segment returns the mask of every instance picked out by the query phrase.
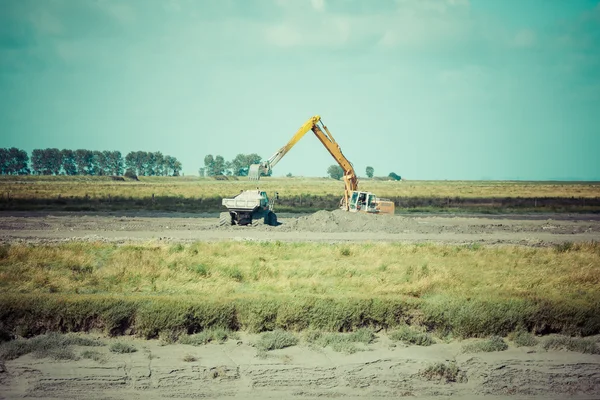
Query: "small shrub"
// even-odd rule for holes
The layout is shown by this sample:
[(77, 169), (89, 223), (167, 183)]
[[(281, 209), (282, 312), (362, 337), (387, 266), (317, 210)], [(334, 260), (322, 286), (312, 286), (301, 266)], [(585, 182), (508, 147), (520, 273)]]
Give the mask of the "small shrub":
[(7, 360), (15, 359), (26, 354), (33, 353), (38, 358), (51, 357), (57, 359), (77, 359), (77, 356), (70, 350), (69, 346), (75, 345), (80, 346), (100, 346), (104, 344), (99, 340), (70, 334), (66, 335), (53, 332), (28, 339), (18, 339), (0, 344), (0, 359)]
[(209, 267), (205, 264), (201, 263), (195, 265), (189, 268), (193, 272), (194, 272), (200, 276), (204, 277), (208, 277), (210, 274)]
[(354, 342), (358, 342), (366, 344), (372, 343), (375, 338), (374, 330), (370, 328), (360, 328), (355, 331), (348, 334), (349, 338), (349, 341)]
[(502, 338), (498, 336), (493, 336), (488, 339), (483, 340), (465, 345), (463, 346), (462, 351), (464, 353), (491, 352), (507, 350), (508, 346)]
[(10, 247), (10, 245), (8, 244), (4, 244), (0, 246), (0, 260), (7, 258), (8, 258)]
[(137, 351), (137, 349), (133, 345), (121, 342), (116, 342), (112, 344), (111, 344), (109, 348), (110, 351), (114, 353), (132, 353)]
[(97, 351), (91, 350), (86, 350), (81, 353), (81, 357), (85, 359), (91, 359), (100, 363), (104, 363), (106, 361), (106, 357), (101, 353)]
[(261, 335), (255, 346), (260, 350), (268, 351), (293, 346), (297, 344), (299, 340), (293, 333), (281, 330), (276, 330), (271, 332), (266, 332)]
[(348, 354), (353, 354), (359, 351), (359, 349), (356, 345), (355, 343), (343, 341), (338, 341), (340, 342), (334, 342), (330, 343), (330, 346), (334, 351), (343, 353)]
[(536, 337), (528, 332), (522, 331), (518, 331), (509, 335), (509, 339), (518, 347), (533, 347), (537, 345), (538, 341)]
[(225, 275), (233, 280), (239, 282), (243, 282), (244, 278), (242, 271), (238, 268), (240, 267), (231, 267), (224, 270)]
[(564, 243), (555, 244), (554, 246), (554, 250), (559, 253), (562, 253), (567, 252), (573, 248), (573, 243), (571, 242), (562, 242)]
[(407, 326), (403, 326), (396, 330), (391, 332), (389, 336), (391, 340), (397, 341), (401, 341), (406, 343), (413, 344), (421, 346), (428, 346), (434, 344), (435, 342), (429, 334), (425, 332), (418, 331), (417, 329)]
[(343, 248), (340, 250), (340, 254), (343, 256), (350, 256), (351, 254), (351, 250), (348, 248)]
[(304, 340), (309, 343), (316, 343), (321, 337), (323, 335), (322, 332), (313, 330), (309, 330), (304, 332)]
[(193, 362), (197, 361), (197, 358), (192, 355), (188, 354), (184, 356), (183, 359), (184, 362)]
[(196, 346), (203, 345), (213, 342), (223, 343), (229, 339), (237, 339), (238, 337), (236, 333), (226, 329), (216, 328), (208, 329), (192, 335), (186, 335), (179, 337), (179, 343), (183, 344), (187, 344)]
[(575, 338), (564, 336), (547, 337), (542, 343), (542, 347), (546, 350), (566, 350), (589, 354), (600, 354), (600, 348), (592, 339)]
[(466, 376), (464, 372), (459, 370), (459, 369), (455, 362), (451, 362), (447, 364), (442, 362), (430, 365), (418, 374), (427, 380), (436, 380), (445, 381), (446, 383), (453, 382), (466, 382)]
[(184, 251), (185, 248), (184, 245), (180, 244), (176, 244), (172, 246), (171, 246), (169, 250), (169, 253), (176, 253)]
[(371, 344), (375, 338), (375, 335), (373, 330), (369, 328), (361, 328), (353, 332), (347, 333), (322, 333), (313, 331), (305, 335), (307, 342), (316, 344), (322, 347), (330, 346), (335, 351), (351, 354), (360, 350), (355, 343)]

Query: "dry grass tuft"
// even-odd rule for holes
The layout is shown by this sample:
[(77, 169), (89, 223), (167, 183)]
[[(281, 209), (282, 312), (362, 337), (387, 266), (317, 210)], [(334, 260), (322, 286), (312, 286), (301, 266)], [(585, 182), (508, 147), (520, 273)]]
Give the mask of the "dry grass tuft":
[(546, 350), (565, 350), (589, 354), (600, 354), (600, 348), (594, 340), (584, 338), (570, 337), (559, 335), (560, 336), (547, 337), (542, 342), (542, 347)]
[(462, 353), (469, 353), (490, 352), (503, 351), (509, 348), (505, 341), (501, 337), (497, 336), (493, 336), (489, 338), (482, 340), (467, 344), (462, 347)]

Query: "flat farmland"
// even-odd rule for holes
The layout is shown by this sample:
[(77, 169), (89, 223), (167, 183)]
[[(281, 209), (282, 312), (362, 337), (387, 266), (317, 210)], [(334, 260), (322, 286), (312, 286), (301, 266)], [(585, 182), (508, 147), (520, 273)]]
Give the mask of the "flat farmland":
[[(599, 183), (361, 181), (361, 188), (395, 200), (398, 215), (351, 214), (336, 209), (343, 183), (328, 179), (264, 178), (257, 182), (183, 177), (114, 181), (109, 178), (53, 177), (3, 177), (0, 222), (0, 380), (5, 398), (166, 398), (312, 398), (323, 395), (350, 398), (384, 398), (412, 396), (470, 398), (490, 396), (497, 398), (593, 398), (600, 390), (600, 216), (595, 208), (600, 189)], [(219, 226), (220, 199), (257, 186), (272, 194), (279, 191), (278, 226)]]
[[(45, 177), (41, 176), (5, 177), (0, 178), (0, 210), (48, 210), (80, 211), (142, 209), (170, 211), (218, 211), (221, 207), (220, 198), (234, 196), (241, 191), (259, 187), (271, 196), (279, 192), (278, 210), (282, 211), (313, 212), (322, 209), (335, 210), (343, 191), (343, 182), (325, 178), (278, 178), (264, 177), (259, 181), (250, 181), (244, 177), (228, 177), (218, 180), (211, 178), (183, 177), (140, 177), (140, 181), (115, 181), (108, 177)], [(380, 197), (393, 200), (399, 212), (434, 211), (456, 212), (460, 211), (483, 212), (596, 212), (600, 211), (600, 182), (534, 182), (500, 181), (389, 181), (362, 179), (359, 183), (360, 189), (373, 192)]]

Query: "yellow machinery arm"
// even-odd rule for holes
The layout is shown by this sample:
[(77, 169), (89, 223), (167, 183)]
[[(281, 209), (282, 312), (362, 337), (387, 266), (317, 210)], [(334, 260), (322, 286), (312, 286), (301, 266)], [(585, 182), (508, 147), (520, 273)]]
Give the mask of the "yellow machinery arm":
[[(280, 149), (266, 161), (256, 164), (251, 165), (249, 169), (249, 179), (258, 180), (261, 174), (268, 175), (271, 170), (288, 151), (311, 129), (315, 135), (322, 143), (344, 171), (345, 192), (342, 201), (342, 205), (344, 209), (348, 210), (350, 193), (358, 189), (358, 179), (352, 165), (343, 154), (339, 146), (328, 129), (321, 120), (320, 116), (316, 115), (303, 124), (286, 145)], [(323, 129), (319, 125), (320, 123)]]

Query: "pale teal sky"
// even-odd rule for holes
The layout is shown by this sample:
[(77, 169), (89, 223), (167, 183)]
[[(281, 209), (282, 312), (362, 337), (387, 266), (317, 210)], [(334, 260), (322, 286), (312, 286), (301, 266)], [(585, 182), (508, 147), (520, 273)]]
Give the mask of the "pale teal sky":
[[(219, 154), (230, 160), (238, 153), (258, 153), (266, 159), (286, 143), (302, 122), (319, 113), (360, 176), (370, 164), (380, 176), (393, 171), (408, 179), (563, 179), (600, 180), (600, 4), (598, 0), (213, 0), (0, 0), (0, 147), (14, 146), (27, 150), (50, 147), (99, 150), (120, 150), (124, 155), (131, 150), (161, 151), (179, 158), (187, 175), (196, 174), (206, 154)], [(278, 163), (273, 175), (323, 176), (334, 161), (311, 132)]]

